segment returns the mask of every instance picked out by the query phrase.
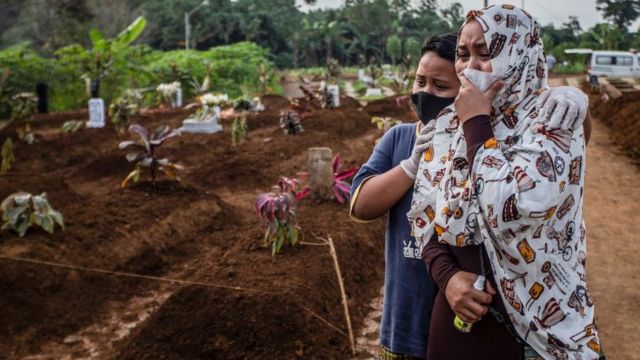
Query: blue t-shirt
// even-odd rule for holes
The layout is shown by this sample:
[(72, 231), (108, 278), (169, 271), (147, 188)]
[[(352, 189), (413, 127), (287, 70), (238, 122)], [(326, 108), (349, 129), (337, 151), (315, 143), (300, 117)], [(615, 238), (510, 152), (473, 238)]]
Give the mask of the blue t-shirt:
[[(411, 202), (413, 189), (409, 189), (390, 210), (385, 235), (385, 261), (384, 306), (380, 334), (380, 343), (396, 353), (408, 354), (419, 357), (425, 357), (432, 309), (438, 287), (428, 274), (415, 240), (411, 235), (411, 230), (407, 217)], [(400, 124), (390, 129), (375, 147), (371, 157), (359, 170), (355, 177), (351, 188), (352, 206), (357, 198), (360, 186), (370, 177), (384, 173), (398, 165), (402, 161), (410, 156), (416, 139), (416, 124)]]

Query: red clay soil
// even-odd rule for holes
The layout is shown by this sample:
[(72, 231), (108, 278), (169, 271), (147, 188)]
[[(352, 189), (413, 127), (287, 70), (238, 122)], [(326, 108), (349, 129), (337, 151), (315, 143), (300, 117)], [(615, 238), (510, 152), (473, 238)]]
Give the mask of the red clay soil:
[(591, 107), (593, 115), (601, 121), (611, 129), (612, 139), (632, 158), (636, 161), (640, 161), (640, 92), (633, 92), (629, 93), (624, 93), (622, 97), (606, 101), (597, 93), (593, 93), (590, 97)]
[[(282, 97), (263, 98), (268, 110), (252, 117), (246, 142), (233, 148), (228, 122), (221, 133), (211, 135), (186, 134), (168, 141), (158, 153), (185, 166), (180, 183), (161, 181), (156, 188), (144, 181), (122, 191), (118, 185), (132, 168), (116, 145), (129, 136), (116, 136), (112, 129), (87, 129), (65, 136), (57, 130), (64, 121), (78, 118), (78, 112), (42, 117), (32, 125), (40, 141), (34, 145), (18, 144), (15, 149), (16, 163), (7, 176), (0, 176), (0, 200), (18, 190), (36, 193), (46, 191), (53, 207), (65, 215), (66, 229), (51, 236), (40, 230), (30, 230), (23, 239), (9, 232), (0, 232), (0, 255), (23, 257), (88, 267), (242, 287), (254, 291), (242, 291), (196, 287), (172, 287), (173, 295), (147, 320), (122, 339), (112, 345), (113, 353), (101, 354), (105, 358), (159, 358), (170, 359), (197, 358), (349, 358), (348, 338), (311, 314), (318, 315), (346, 332), (333, 263), (326, 247), (304, 245), (288, 248), (274, 259), (269, 250), (262, 247), (263, 228), (252, 207), (257, 195), (270, 189), (280, 176), (293, 176), (306, 168), (306, 148), (326, 145), (342, 155), (345, 168), (363, 163), (367, 158), (376, 132), (367, 115), (351, 107), (317, 111), (304, 120), (305, 133), (285, 136), (274, 117), (289, 103)], [(59, 344), (68, 336), (107, 317), (107, 304), (121, 302), (160, 287), (157, 282), (93, 274), (0, 260), (0, 358), (18, 358), (41, 353), (49, 342)], [(341, 264), (355, 330), (359, 328), (383, 280), (383, 223), (357, 224), (348, 219), (346, 208), (336, 203), (304, 199), (298, 207), (304, 241), (317, 242), (313, 235), (334, 237)], [(150, 112), (133, 120), (146, 126), (169, 125), (177, 128), (189, 112), (164, 111)], [(0, 132), (0, 143), (8, 136), (15, 138), (15, 126)], [(46, 358), (59, 358), (68, 353), (46, 353)]]

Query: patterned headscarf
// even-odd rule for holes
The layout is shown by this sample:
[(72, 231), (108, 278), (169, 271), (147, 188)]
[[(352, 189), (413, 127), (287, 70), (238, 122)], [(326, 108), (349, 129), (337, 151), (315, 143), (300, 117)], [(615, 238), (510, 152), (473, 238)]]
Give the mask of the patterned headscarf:
[(492, 124), (494, 136), (478, 150), (473, 164), (468, 163), (464, 135), (453, 106), (442, 111), (437, 120), (433, 143), (420, 163), (411, 210), (408, 215), (419, 245), (423, 248), (435, 232), (439, 241), (455, 246), (485, 244), (500, 295), (505, 303), (511, 322), (524, 340), (545, 358), (582, 359), (598, 359), (599, 341), (593, 321), (593, 304), (585, 283), (586, 232), (582, 217), (585, 148), (583, 132), (548, 128), (538, 121), (537, 98), (548, 84), (539, 24), (527, 13), (511, 5), (494, 5), (479, 11), (469, 12), (466, 23), (476, 20), (480, 23), (490, 52), (493, 74), (500, 77), (505, 85), (493, 102)]

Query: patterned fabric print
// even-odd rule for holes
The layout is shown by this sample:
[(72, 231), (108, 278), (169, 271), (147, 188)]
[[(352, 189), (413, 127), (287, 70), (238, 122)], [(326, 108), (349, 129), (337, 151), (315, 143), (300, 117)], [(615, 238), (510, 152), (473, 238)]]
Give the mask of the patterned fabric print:
[[(586, 285), (585, 261), (586, 257), (586, 232), (582, 215), (585, 161), (584, 135), (582, 131), (551, 130), (538, 121), (537, 97), (547, 83), (543, 52), (538, 25), (523, 10), (507, 5), (497, 5), (469, 14), (483, 26), (492, 56), (493, 73), (502, 75), (506, 86), (496, 97), (492, 122), (495, 138), (489, 140), (477, 152), (471, 170), (466, 162), (466, 144), (462, 128), (458, 126), (453, 113), (438, 118), (432, 160), (421, 160), (415, 185), (413, 205), (409, 217), (420, 243), (424, 246), (435, 230), (440, 240), (454, 246), (485, 244), (500, 293), (509, 313), (511, 321), (521, 337), (546, 359), (597, 359), (600, 348), (598, 336), (594, 323), (594, 307)], [(453, 134), (446, 132), (447, 125), (453, 130)]]

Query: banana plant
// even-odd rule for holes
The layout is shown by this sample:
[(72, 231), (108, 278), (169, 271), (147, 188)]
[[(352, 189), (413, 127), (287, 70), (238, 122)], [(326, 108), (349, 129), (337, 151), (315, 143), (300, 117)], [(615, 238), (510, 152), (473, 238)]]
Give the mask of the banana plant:
[(129, 162), (136, 163), (136, 166), (121, 183), (121, 188), (126, 188), (131, 180), (138, 182), (145, 168), (149, 171), (151, 180), (155, 188), (158, 172), (161, 172), (173, 180), (180, 180), (176, 173), (184, 168), (180, 165), (173, 163), (166, 158), (158, 158), (157, 151), (160, 146), (170, 138), (181, 135), (179, 129), (173, 129), (165, 125), (157, 127), (155, 131), (151, 132), (139, 124), (133, 124), (128, 128), (129, 132), (138, 136), (137, 141), (124, 141), (119, 144), (119, 149), (127, 151), (126, 158)]
[(139, 17), (130, 24), (127, 28), (112, 39), (106, 39), (99, 30), (94, 28), (90, 31), (89, 36), (91, 41), (92, 47), (89, 51), (89, 58), (85, 63), (85, 80), (90, 81), (95, 81), (97, 85), (101, 80), (107, 76), (113, 67), (115, 61), (122, 60), (125, 50), (140, 36), (146, 25), (146, 21), (144, 17)]
[(56, 223), (64, 230), (64, 219), (62, 214), (51, 207), (45, 192), (40, 195), (34, 195), (24, 192), (19, 192), (10, 195), (0, 203), (0, 210), (3, 213), (2, 218), (3, 223), (0, 230), (14, 230), (20, 237), (24, 236), (29, 228), (35, 225), (39, 226), (50, 234), (54, 233)]

